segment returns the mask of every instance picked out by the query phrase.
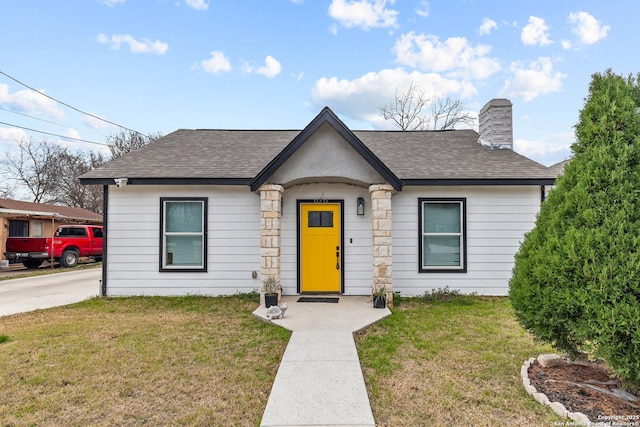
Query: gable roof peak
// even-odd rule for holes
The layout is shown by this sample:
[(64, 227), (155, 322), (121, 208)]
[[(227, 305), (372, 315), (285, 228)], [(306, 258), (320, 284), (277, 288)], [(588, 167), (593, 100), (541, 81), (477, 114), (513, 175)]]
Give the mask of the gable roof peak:
[(399, 192), (402, 188), (402, 181), (350, 130), (327, 105), (320, 112), (279, 154), (269, 162), (265, 168), (259, 173), (255, 177), (251, 182), (251, 190), (255, 191), (273, 175), (284, 163), (288, 159), (324, 124), (328, 124), (370, 164), (390, 184)]

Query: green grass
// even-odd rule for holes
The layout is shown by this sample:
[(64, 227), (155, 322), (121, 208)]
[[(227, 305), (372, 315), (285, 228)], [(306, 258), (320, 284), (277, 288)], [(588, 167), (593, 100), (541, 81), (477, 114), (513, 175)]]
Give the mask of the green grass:
[[(167, 298), (98, 298), (63, 307), (0, 317), (0, 424), (13, 426), (154, 425), (195, 426), (223, 425), (258, 426), (290, 332), (252, 317), (251, 313), (258, 305), (257, 293), (221, 298), (194, 296)], [(392, 315), (356, 335), (356, 342), (377, 426), (492, 426), (496, 425), (549, 426), (560, 419), (524, 392), (519, 373), (522, 361), (552, 349), (535, 343), (517, 324), (507, 298), (465, 297), (439, 292), (435, 300), (398, 298)]]
[(375, 419), (378, 426), (416, 425), (425, 426), (457, 425), (482, 426), (505, 425), (532, 426), (551, 425), (559, 420), (552, 412), (535, 401), (524, 392), (520, 375), (520, 368), (524, 360), (552, 349), (533, 342), (531, 336), (521, 329), (514, 317), (508, 299), (453, 295), (446, 292), (419, 298), (401, 298), (392, 315), (357, 335), (356, 341)]
[(0, 318), (0, 333), (12, 337), (0, 347), (0, 374), (3, 397), (0, 401), (0, 419), (3, 425), (181, 425), (200, 426), (221, 425), (258, 426), (290, 332), (254, 318), (251, 313), (259, 305), (255, 298), (244, 296), (213, 298), (195, 297), (173, 298), (126, 298), (94, 299), (69, 306)]

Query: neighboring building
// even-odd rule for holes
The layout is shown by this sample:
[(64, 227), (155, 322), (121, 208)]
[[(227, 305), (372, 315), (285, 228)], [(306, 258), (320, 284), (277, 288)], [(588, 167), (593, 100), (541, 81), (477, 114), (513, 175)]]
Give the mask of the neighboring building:
[(104, 185), (107, 240), (103, 268), (103, 295), (222, 295), (259, 289), (262, 278), (273, 276), (281, 281), (284, 294), (315, 293), (369, 295), (375, 283), (409, 296), (444, 287), (488, 295), (506, 295), (515, 254), (526, 232), (533, 228), (545, 185), (553, 185), (554, 175), (545, 167), (512, 151), (511, 102), (499, 98), (488, 103), (480, 113), (480, 135), (473, 130), (423, 131), (352, 131), (327, 107), (302, 130), (178, 130), (81, 177), (81, 183)]
[[(557, 179), (559, 176), (563, 174), (565, 166), (567, 165), (570, 160), (571, 159), (567, 159), (556, 163), (550, 166), (549, 165), (549, 170), (553, 176)], [(553, 185), (548, 185), (550, 186), (545, 186), (545, 195), (548, 195), (549, 191), (555, 186)]]
[(51, 237), (56, 228), (61, 224), (75, 223), (90, 224), (102, 224), (103, 219), (102, 215), (80, 208), (28, 202), (9, 199), (0, 199), (0, 260), (5, 260), (6, 241), (7, 237)]

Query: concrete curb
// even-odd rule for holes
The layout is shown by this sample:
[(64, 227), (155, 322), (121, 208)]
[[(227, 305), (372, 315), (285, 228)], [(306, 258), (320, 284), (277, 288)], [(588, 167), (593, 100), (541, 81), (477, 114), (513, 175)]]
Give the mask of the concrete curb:
[(536, 358), (531, 358), (524, 362), (521, 368), (521, 375), (524, 388), (526, 392), (543, 405), (548, 406), (558, 415), (563, 418), (568, 418), (575, 422), (575, 425), (587, 426), (594, 425), (585, 414), (578, 412), (569, 412), (563, 404), (559, 402), (550, 402), (548, 398), (545, 394), (537, 392), (536, 388), (532, 385), (528, 373), (529, 368)]

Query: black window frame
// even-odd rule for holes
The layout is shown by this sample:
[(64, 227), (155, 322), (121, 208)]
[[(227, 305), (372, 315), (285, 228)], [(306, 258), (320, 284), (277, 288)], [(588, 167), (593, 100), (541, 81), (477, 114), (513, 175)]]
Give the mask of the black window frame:
[[(208, 268), (208, 197), (160, 197), (160, 213), (159, 236), (159, 272), (189, 272), (198, 273), (207, 272)], [(202, 247), (203, 262), (202, 266), (186, 267), (170, 267), (166, 266), (164, 258), (165, 252), (165, 206), (167, 202), (197, 202), (202, 203), (203, 226), (202, 235), (203, 242)]]
[[(467, 215), (466, 206), (467, 202), (466, 198), (418, 198), (418, 217), (419, 221), (418, 234), (418, 246), (419, 250), (418, 259), (419, 273), (467, 273)], [(455, 203), (461, 205), (461, 244), (460, 255), (462, 259), (460, 266), (443, 266), (425, 267), (423, 263), (423, 246), (424, 242), (423, 233), (424, 221), (423, 217), (424, 209), (424, 205), (430, 203)]]

